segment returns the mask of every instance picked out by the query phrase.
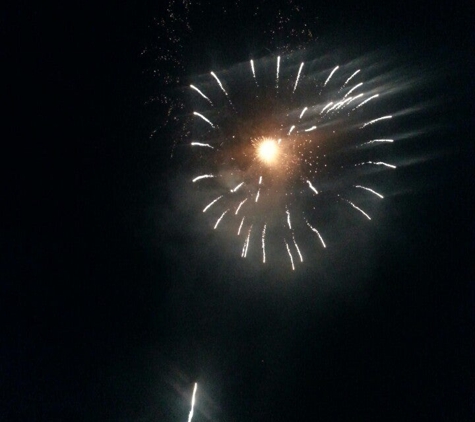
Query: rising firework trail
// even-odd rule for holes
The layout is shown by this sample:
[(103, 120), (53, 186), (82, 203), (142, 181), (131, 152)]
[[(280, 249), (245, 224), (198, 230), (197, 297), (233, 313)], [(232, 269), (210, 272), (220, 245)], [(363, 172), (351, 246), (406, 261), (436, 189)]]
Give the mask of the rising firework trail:
[(195, 400), (197, 389), (197, 383), (195, 383), (194, 386), (192, 398), (191, 405), (191, 409), (189, 413), (188, 420), (188, 422), (191, 422), (193, 417), (194, 412)]

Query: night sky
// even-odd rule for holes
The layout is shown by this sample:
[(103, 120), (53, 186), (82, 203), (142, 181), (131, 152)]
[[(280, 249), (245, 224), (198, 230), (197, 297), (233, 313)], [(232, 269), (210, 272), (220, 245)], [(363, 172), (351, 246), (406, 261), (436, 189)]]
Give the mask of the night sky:
[[(474, 249), (473, 46), (473, 12), (466, 2), (442, 1), (400, 5), (382, 2), (301, 2), (305, 11), (292, 25), (310, 24), (318, 49), (341, 55), (377, 54), (429, 82), (409, 88), (400, 108), (425, 103), (425, 109), (409, 116), (408, 126), (422, 130), (397, 152), (413, 163), (391, 173), (386, 182), (393, 194), (381, 202), (372, 224), (357, 223), (349, 235), (337, 234), (338, 247), (327, 249), (294, 273), (274, 270), (238, 256), (223, 237), (208, 229), (192, 207), (196, 203), (177, 187), (190, 172), (173, 140), (175, 130), (160, 126), (167, 108), (152, 101), (165, 89), (159, 76), (152, 76), (153, 60), (142, 52), (164, 47), (154, 22), (168, 15), (160, 2), (90, 5), (75, 1), (40, 7), (21, 2), (2, 13), (3, 125), (3, 227), (1, 237), (0, 421), (186, 421), (194, 382), (199, 382), (194, 421), (472, 421), (475, 415), (474, 358), (475, 312)], [(186, 43), (181, 82), (189, 84), (194, 75), (274, 53), (281, 38), (271, 40), (264, 32), (270, 24), (250, 18), (257, 2), (240, 1), (238, 17), (212, 12), (207, 22), (195, 22), (195, 37)], [(263, 2), (271, 13), (290, 2)]]

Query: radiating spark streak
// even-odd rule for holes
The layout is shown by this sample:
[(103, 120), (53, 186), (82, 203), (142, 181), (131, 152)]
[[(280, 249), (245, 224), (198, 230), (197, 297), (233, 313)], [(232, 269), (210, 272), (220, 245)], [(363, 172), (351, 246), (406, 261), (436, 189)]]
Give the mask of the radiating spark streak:
[(265, 244), (265, 237), (266, 229), (266, 225), (265, 223), (263, 228), (262, 235), (262, 245), (263, 259), (263, 263), (267, 262), (266, 261)]
[(314, 130), (317, 129), (317, 126), (313, 125), (315, 126), (313, 126), (309, 128), (304, 130), (305, 132), (309, 132)]
[(245, 258), (247, 257), (247, 254), (249, 246), (249, 241), (251, 233), (252, 228), (252, 224), (249, 229), (247, 237), (245, 242), (244, 245), (242, 253), (242, 257)]
[(386, 119), (390, 119), (393, 117), (390, 115), (386, 116), (385, 116), (378, 118), (366, 123), (361, 127), (359, 128), (363, 128), (369, 125), (371, 125), (379, 121), (386, 120)]
[(290, 249), (286, 240), (284, 238), (284, 240), (287, 250), (288, 253), (290, 258), (292, 269), (293, 270), (295, 270), (295, 268), (292, 255)]
[(303, 262), (303, 258), (299, 248), (295, 239), (294, 234), (292, 234), (292, 238), (297, 251), (301, 262)]
[(312, 183), (308, 180), (306, 181), (309, 186), (310, 189), (316, 193), (314, 194), (318, 194), (318, 190), (312, 185)]
[(324, 248), (326, 248), (326, 245), (322, 237), (318, 231), (317, 229), (310, 225), (310, 224), (307, 220), (306, 222), (307, 224), (310, 229), (317, 234)]
[(258, 189), (255, 201), (257, 204), (259, 197), (260, 193), (260, 189)]
[(278, 145), (281, 143), (282, 139), (278, 139)]
[(398, 168), (394, 165), (383, 162), (375, 162), (369, 161), (368, 163), (370, 164), (381, 165), (391, 168), (396, 169), (394, 168)]
[(213, 147), (209, 144), (202, 143), (196, 142), (191, 142), (192, 147), (193, 146), (206, 147), (213, 149), (215, 148)]
[(351, 79), (357, 74), (360, 72), (360, 69), (359, 69), (353, 73), (345, 82), (342, 87), (342, 88), (346, 86)]
[(195, 86), (194, 85), (190, 85), (190, 87), (196, 91), (212, 105), (213, 105), (212, 101), (200, 90)]
[(327, 114), (331, 111), (333, 110), (341, 104), (341, 100), (340, 102), (334, 103), (334, 105), (327, 110), (326, 114)]
[(360, 212), (370, 220), (371, 220), (371, 217), (364, 211), (360, 208), (358, 207), (352, 202), (343, 198), (342, 199), (348, 203), (354, 208)]
[(221, 82), (216, 74), (212, 71), (210, 73), (215, 79), (223, 92), (227, 97), (228, 95), (228, 94), (224, 88)]
[(300, 65), (298, 72), (298, 73), (294, 87), (293, 91), (294, 93), (296, 89), (299, 81), (301, 72), (304, 65), (304, 63), (303, 61)]
[(376, 94), (372, 96), (362, 102), (355, 107), (356, 109), (362, 106), (371, 100), (375, 98), (379, 97), (379, 94)]
[(220, 217), (218, 219), (214, 227), (215, 230), (218, 226), (220, 222), (224, 216), (229, 210), (229, 209), (225, 211), (224, 211)]
[(392, 139), (374, 139), (376, 140), (371, 140), (367, 142), (362, 144), (363, 145), (375, 143), (392, 143), (395, 141)]
[(325, 82), (323, 86), (326, 86), (327, 82), (328, 83), (332, 76), (336, 71), (339, 67), (340, 66), (336, 66), (332, 71)]
[(277, 62), (276, 79), (276, 88), (278, 88), (279, 79), (280, 63), (280, 56), (277, 57)]
[(351, 101), (353, 97), (350, 97), (346, 99), (339, 102), (336, 108), (337, 110), (343, 107)]
[(290, 213), (288, 209), (286, 209), (287, 218), (287, 222), (290, 230), (291, 228), (292, 230), (291, 224)]
[(345, 94), (343, 98), (346, 98), (348, 95), (359, 87), (363, 85), (363, 83), (360, 83), (358, 84), (352, 88)]
[(354, 101), (355, 100), (362, 97), (365, 94), (358, 94), (358, 95), (354, 97), (350, 97), (349, 101), (345, 104), (347, 105)]
[(334, 103), (332, 102), (329, 103), (324, 107), (320, 113), (321, 114), (329, 107)]
[(300, 120), (306, 111), (307, 111), (308, 107), (305, 107), (302, 111), (299, 117)]
[(257, 85), (257, 81), (255, 71), (254, 62), (251, 58), (250, 63), (252, 72), (254, 79), (256, 82)]
[(292, 125), (288, 133), (289, 136), (291, 132), (295, 129), (295, 125)]
[(238, 231), (237, 235), (239, 236), (244, 222), (245, 216), (244, 216), (241, 221)]
[(260, 176), (259, 181), (259, 186), (262, 182), (262, 176)]
[(235, 215), (237, 215), (242, 205), (246, 202), (248, 198), (247, 198), (242, 201), (240, 203), (237, 208), (236, 213), (235, 211)]
[(234, 193), (235, 192), (245, 183), (243, 182), (240, 183), (240, 184), (235, 187), (236, 188), (229, 190)]
[(191, 405), (191, 409), (189, 413), (188, 420), (188, 422), (191, 422), (194, 412), (195, 399), (197, 388), (197, 383), (195, 383), (194, 386), (192, 398)]
[(194, 178), (192, 181), (194, 183), (199, 180), (207, 178), (213, 178), (216, 176), (209, 174), (204, 174), (206, 175), (202, 175)]
[(220, 199), (224, 196), (223, 195), (219, 196), (219, 197), (215, 199), (210, 203), (203, 209), (203, 213), (205, 212), (214, 204)]
[(369, 188), (363, 186), (357, 185), (355, 185), (356, 188), (360, 188), (368, 191), (381, 198), (384, 198), (384, 196), (373, 190)]
[(215, 128), (214, 124), (204, 116), (201, 114), (197, 112), (193, 112), (194, 115), (198, 116), (208, 123), (214, 128)]

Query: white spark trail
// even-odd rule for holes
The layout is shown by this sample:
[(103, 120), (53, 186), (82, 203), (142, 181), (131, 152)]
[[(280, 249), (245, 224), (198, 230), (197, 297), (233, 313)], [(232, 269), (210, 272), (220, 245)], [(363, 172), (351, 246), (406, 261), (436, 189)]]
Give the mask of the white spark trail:
[(292, 229), (291, 225), (290, 214), (289, 210), (287, 208), (286, 210), (287, 218), (287, 222), (290, 230), (291, 229)]
[(307, 181), (306, 181), (309, 186), (310, 189), (316, 193), (314, 194), (316, 194), (320, 193), (318, 191), (312, 184), (308, 179)]
[(206, 175), (202, 175), (194, 178), (192, 181), (194, 183), (199, 180), (207, 178), (213, 178), (216, 176), (209, 174), (204, 174)]
[(289, 136), (291, 132), (295, 129), (295, 125), (292, 125), (288, 133)]
[(292, 238), (297, 251), (301, 262), (303, 262), (303, 258), (299, 248), (295, 239), (294, 234), (292, 234)]
[(229, 190), (234, 193), (235, 192), (245, 183), (243, 182), (242, 182), (235, 187), (236, 188)]
[(374, 139), (376, 140), (371, 140), (362, 144), (363, 145), (375, 143), (392, 143), (395, 141), (392, 139)]
[(323, 86), (326, 86), (327, 82), (328, 83), (332, 76), (336, 71), (339, 67), (340, 66), (336, 66), (332, 71), (325, 82)]
[(309, 132), (314, 130), (317, 129), (317, 126), (313, 125), (315, 126), (313, 126), (309, 128), (304, 130), (305, 132)]
[(329, 107), (334, 103), (332, 102), (329, 103), (324, 107), (320, 113), (321, 114)]
[(290, 258), (292, 269), (293, 270), (295, 270), (295, 268), (292, 255), (290, 249), (286, 240), (284, 239), (285, 244)]
[(310, 229), (317, 234), (324, 248), (326, 248), (326, 245), (322, 237), (318, 231), (317, 229), (310, 225), (310, 224), (307, 220), (306, 222), (307, 224)]
[(262, 245), (263, 259), (263, 263), (267, 262), (266, 261), (265, 244), (265, 239), (266, 227), (266, 223), (265, 223), (263, 228), (262, 235)]
[(215, 199), (210, 203), (203, 209), (203, 213), (205, 212), (214, 204), (220, 199), (224, 196), (223, 195), (219, 196), (219, 197)]
[(252, 224), (249, 229), (247, 237), (245, 242), (244, 245), (242, 253), (242, 257), (245, 258), (247, 257), (247, 254), (249, 246), (249, 241), (251, 233), (252, 228)]
[(370, 164), (381, 165), (391, 168), (396, 169), (394, 168), (398, 168), (394, 165), (383, 162), (375, 162), (369, 161), (368, 163)]
[(257, 204), (260, 194), (260, 189), (258, 189), (255, 201)]
[(305, 107), (302, 111), (299, 117), (300, 120), (306, 111), (307, 111), (308, 107)]
[(254, 79), (257, 85), (257, 81), (255, 71), (254, 62), (251, 58), (250, 63), (252, 72)]
[(360, 188), (368, 191), (381, 198), (384, 198), (384, 196), (373, 190), (369, 188), (363, 186), (357, 185), (355, 185), (356, 188)]
[(277, 62), (276, 79), (276, 88), (278, 88), (279, 79), (280, 63), (280, 56), (277, 57)]
[(235, 211), (235, 215), (237, 215), (242, 205), (246, 202), (248, 198), (247, 198), (242, 201), (240, 203), (237, 208), (236, 213)]
[(301, 72), (304, 65), (304, 63), (303, 61), (300, 65), (298, 72), (298, 73), (294, 87), (293, 91), (294, 93), (296, 89), (299, 81)]
[(213, 147), (209, 144), (202, 143), (198, 142), (191, 142), (192, 147), (193, 146), (206, 147), (213, 149), (215, 148)]
[(262, 176), (260, 176), (259, 181), (259, 186), (262, 182)]
[(192, 398), (191, 405), (191, 409), (189, 413), (188, 420), (188, 422), (191, 422), (194, 412), (195, 399), (197, 388), (197, 383), (195, 383), (194, 386)]
[(218, 219), (214, 227), (215, 230), (218, 226), (220, 222), (224, 216), (229, 210), (228, 208), (227, 210), (222, 213), (222, 214)]
[(371, 217), (364, 211), (360, 208), (358, 207), (352, 202), (343, 198), (342, 199), (348, 203), (354, 208), (360, 212), (370, 220), (371, 220)]
[(355, 107), (355, 109), (356, 109), (362, 106), (371, 100), (375, 98), (379, 97), (379, 94), (376, 94), (372, 96), (365, 100)]
[(194, 115), (198, 116), (208, 123), (214, 128), (215, 128), (214, 124), (204, 116), (201, 114), (197, 112), (193, 112)]
[(362, 97), (365, 94), (358, 94), (358, 95), (354, 97), (350, 97), (349, 101), (345, 104), (347, 105), (354, 101), (355, 100)]
[(190, 85), (190, 87), (196, 91), (212, 105), (213, 105), (212, 101), (200, 90), (195, 86), (194, 85)]
[(350, 80), (360, 72), (360, 69), (359, 69), (353, 73), (345, 82), (342, 87), (342, 88), (346, 86)]
[(388, 119), (390, 119), (393, 117), (390, 115), (386, 116), (385, 116), (378, 118), (366, 123), (361, 127), (359, 128), (361, 129), (369, 125), (371, 125), (377, 122)]
[(245, 216), (244, 216), (241, 221), (238, 231), (237, 235), (239, 236), (244, 222)]
[(348, 95), (359, 87), (363, 85), (363, 83), (360, 83), (358, 84), (352, 88), (345, 94), (343, 98), (346, 98)]

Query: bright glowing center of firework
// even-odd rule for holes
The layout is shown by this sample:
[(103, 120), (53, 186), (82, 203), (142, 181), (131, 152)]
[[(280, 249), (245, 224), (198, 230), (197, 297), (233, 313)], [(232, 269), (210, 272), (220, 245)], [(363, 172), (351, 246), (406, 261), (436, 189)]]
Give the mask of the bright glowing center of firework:
[(276, 141), (272, 139), (265, 139), (258, 145), (258, 155), (261, 161), (267, 164), (272, 164), (276, 161), (278, 154), (278, 145)]

